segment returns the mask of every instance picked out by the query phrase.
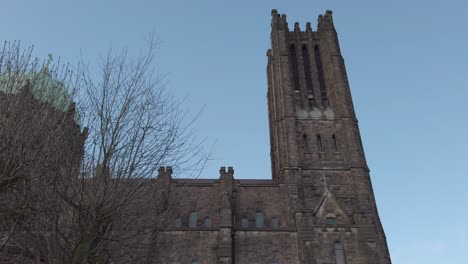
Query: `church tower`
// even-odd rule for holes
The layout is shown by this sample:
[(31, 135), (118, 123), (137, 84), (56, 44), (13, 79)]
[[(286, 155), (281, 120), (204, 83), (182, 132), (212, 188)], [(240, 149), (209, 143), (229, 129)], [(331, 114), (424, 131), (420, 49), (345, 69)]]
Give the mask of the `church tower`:
[(268, 105), (271, 145), (272, 179), (236, 179), (233, 167), (221, 167), (218, 179), (188, 179), (172, 178), (172, 167), (162, 168), (154, 187), (165, 195), (169, 209), (166, 228), (157, 234), (156, 246), (149, 250), (157, 263), (233, 264), (391, 264), (385, 236), (378, 214), (351, 96), (344, 64), (330, 10), (319, 17), (317, 30), (313, 32), (310, 22), (306, 24), (305, 31), (301, 31), (298, 22), (294, 26), (294, 30), (290, 31), (285, 17), (273, 9), (272, 14), (271, 48), (268, 52)]
[(319, 16), (317, 30), (313, 31), (309, 22), (303, 32), (295, 22), (293, 31), (289, 30), (285, 15), (280, 15), (274, 9), (272, 13), (271, 48), (268, 52), (268, 104), (273, 180), (288, 187), (288, 208), (296, 226), (300, 263), (356, 263), (383, 264), (391, 263), (384, 233), (378, 214), (354, 109), (345, 67), (333, 21), (331, 10)]

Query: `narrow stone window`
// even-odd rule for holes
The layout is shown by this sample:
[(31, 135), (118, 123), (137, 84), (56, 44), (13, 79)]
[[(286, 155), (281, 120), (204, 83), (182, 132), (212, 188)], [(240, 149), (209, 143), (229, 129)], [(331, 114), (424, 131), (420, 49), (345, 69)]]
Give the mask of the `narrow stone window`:
[(333, 144), (333, 148), (335, 152), (338, 152), (338, 148), (337, 139), (335, 134), (333, 134), (332, 138)]
[(294, 45), (291, 45), (290, 50), (290, 61), (293, 78), (294, 89), (298, 91), (300, 90), (299, 77), (298, 71), (298, 67), (297, 58), (296, 49)]
[(340, 241), (336, 241), (334, 244), (334, 248), (336, 261), (336, 264), (345, 264), (345, 258), (344, 249), (342, 243)]
[(289, 53), (291, 69), (292, 77), (292, 82), (294, 86), (294, 95), (295, 101), (297, 105), (302, 105), (302, 102), (300, 92), (299, 74), (298, 69), (298, 65), (297, 58), (296, 49), (294, 45), (291, 45), (290, 50), (290, 55)]
[(204, 227), (207, 228), (211, 228), (212, 226), (212, 222), (210, 218), (211, 217), (206, 217), (204, 220)]
[(196, 228), (197, 226), (198, 217), (196, 212), (191, 212), (189, 218), (189, 227), (192, 228)]
[(176, 228), (180, 228), (182, 225), (182, 221), (180, 217), (177, 217), (175, 220), (175, 226)]
[(315, 103), (314, 95), (312, 78), (311, 75), (311, 71), (309, 53), (307, 47), (304, 45), (302, 49), (302, 53), (304, 68), (305, 76), (307, 91), (308, 100), (309, 104), (309, 108), (311, 109), (314, 107)]
[(263, 228), (264, 226), (264, 216), (262, 212), (258, 211), (256, 214), (255, 219), (256, 224), (256, 228)]
[(320, 134), (317, 134), (316, 139), (317, 137), (317, 145), (319, 152), (323, 152), (324, 150), (322, 140), (322, 138)]
[(310, 150), (308, 142), (308, 139), (306, 134), (304, 134), (303, 137), (303, 146), (304, 154), (310, 154)]
[(273, 217), (271, 221), (271, 228), (276, 229), (280, 228), (279, 227), (279, 222), (278, 218), (274, 217)]
[(243, 219), (242, 217), (241, 223), (241, 227), (244, 228), (248, 228), (249, 226), (249, 222), (247, 218), (248, 217), (244, 217)]
[(317, 72), (319, 83), (320, 93), (324, 106), (328, 106), (328, 99), (325, 84), (324, 78), (324, 74), (322, 62), (319, 47), (317, 46), (315, 46), (314, 51), (315, 55), (315, 59), (317, 68)]

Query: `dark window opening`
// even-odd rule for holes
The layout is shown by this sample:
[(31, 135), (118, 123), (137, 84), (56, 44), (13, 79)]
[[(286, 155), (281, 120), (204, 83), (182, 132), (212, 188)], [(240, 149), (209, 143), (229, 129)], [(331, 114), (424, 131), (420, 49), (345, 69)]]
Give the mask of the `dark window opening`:
[(175, 226), (176, 228), (180, 228), (182, 226), (182, 222), (181, 218), (176, 218), (175, 222)]
[(302, 58), (304, 62), (304, 69), (306, 81), (307, 91), (307, 96), (309, 99), (309, 101), (314, 99), (314, 88), (312, 82), (312, 78), (310, 68), (310, 66), (309, 51), (308, 51), (306, 46), (303, 46), (302, 49)]
[(336, 136), (334, 133), (332, 137), (333, 144), (333, 148), (335, 152), (338, 152), (338, 145), (337, 141)]
[(204, 227), (207, 228), (211, 228), (212, 226), (212, 222), (210, 218), (211, 217), (206, 217), (204, 220)]
[(319, 83), (320, 93), (324, 106), (329, 106), (328, 99), (325, 85), (323, 68), (320, 52), (320, 51), (318, 46), (315, 46), (314, 50), (316, 63), (317, 68), (317, 72)]
[(290, 60), (292, 75), (293, 82), (295, 95), (295, 99), (297, 104), (301, 105), (300, 94), (300, 86), (299, 79), (298, 64), (296, 50), (294, 45), (291, 45), (290, 50)]
[(310, 154), (310, 150), (308, 142), (307, 135), (304, 134), (303, 137), (303, 146), (304, 154)]
[(247, 218), (245, 216), (241, 221), (241, 227), (244, 228), (248, 228), (249, 226), (249, 222)]
[(324, 150), (322, 140), (322, 138), (320, 134), (318, 134), (317, 137), (317, 145), (319, 152), (323, 152)]
[(274, 217), (273, 217), (271, 221), (271, 228), (276, 229), (280, 228), (279, 227), (279, 222), (278, 218)]

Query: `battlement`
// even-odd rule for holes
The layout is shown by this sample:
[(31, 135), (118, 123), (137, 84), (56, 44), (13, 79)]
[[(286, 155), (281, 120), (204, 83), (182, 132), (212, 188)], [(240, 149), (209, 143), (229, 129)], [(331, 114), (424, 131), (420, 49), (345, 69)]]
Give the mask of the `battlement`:
[(220, 178), (229, 177), (233, 177), (234, 173), (234, 171), (233, 167), (227, 167), (227, 170), (224, 166), (220, 168)]
[(158, 179), (163, 181), (167, 184), (172, 183), (176, 186), (185, 187), (198, 187), (202, 186), (209, 187), (213, 187), (217, 186), (222, 182), (231, 182), (237, 186), (246, 187), (278, 187), (278, 183), (272, 179), (234, 179), (234, 170), (232, 166), (226, 167), (224, 166), (220, 167), (219, 173), (219, 178), (206, 178), (200, 179), (196, 178), (192, 179), (188, 178), (172, 178), (172, 167), (170, 166), (165, 167), (161, 166), (158, 171)]
[[(170, 181), (174, 179), (172, 178), (173, 170), (172, 166), (160, 166), (158, 170), (158, 179), (164, 179)], [(229, 167), (221, 166), (219, 172), (220, 174), (219, 179), (222, 179), (229, 177), (233, 179), (234, 174), (234, 170), (232, 166), (227, 166)], [(213, 182), (217, 181), (218, 179), (185, 179), (181, 178), (176, 180), (179, 181), (194, 182), (201, 181), (199, 182), (204, 182), (208, 181)]]
[(286, 30), (294, 34), (303, 34), (307, 33), (310, 34), (314, 32), (319, 32), (323, 30), (330, 30), (330, 29), (334, 30), (332, 15), (334, 13), (330, 10), (326, 10), (325, 14), (320, 14), (317, 21), (317, 31), (313, 31), (312, 27), (310, 22), (307, 22), (305, 31), (301, 31), (299, 22), (295, 22), (293, 30), (289, 30), (287, 20), (285, 14), (278, 14), (278, 11), (274, 8), (271, 13), (272, 15), (272, 30)]
[(172, 171), (172, 166), (166, 166), (168, 167), (161, 166), (160, 168), (159, 166), (158, 173), (161, 174), (167, 173), (172, 174), (173, 170)]
[(171, 166), (166, 166), (168, 167), (160, 166), (158, 170), (158, 180), (165, 183), (167, 185), (168, 185), (172, 178), (172, 175), (173, 171)]

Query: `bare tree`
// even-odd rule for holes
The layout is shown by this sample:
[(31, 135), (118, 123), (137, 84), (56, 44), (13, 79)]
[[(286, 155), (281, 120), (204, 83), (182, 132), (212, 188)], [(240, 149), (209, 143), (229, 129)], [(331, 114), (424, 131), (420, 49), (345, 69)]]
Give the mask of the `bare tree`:
[[(0, 228), (1, 233), (0, 248), (1, 253), (7, 251), (12, 238), (16, 238), (17, 247), (13, 249), (19, 255), (33, 255), (34, 248), (30, 245), (31, 237), (25, 234), (35, 235), (37, 220), (47, 213), (53, 202), (48, 196), (52, 191), (58, 179), (68, 177), (79, 172), (79, 165), (83, 155), (83, 145), (85, 134), (81, 132), (76, 123), (75, 108), (71, 98), (72, 90), (67, 90), (66, 86), (73, 90), (73, 85), (70, 72), (65, 65), (46, 63), (41, 63), (36, 59), (31, 59), (32, 48), (22, 50), (18, 41), (13, 43), (5, 43), (0, 53)], [(21, 241), (28, 241), (28, 246), (21, 247)]]
[[(15, 205), (16, 215), (28, 215), (27, 228), (12, 228), (19, 220), (9, 221), (5, 226), (8, 233), (5, 238), (15, 237), (18, 243), (32, 243), (32, 251), (40, 255), (34, 260), (53, 263), (143, 263), (151, 258), (150, 252), (157, 250), (151, 247), (158, 232), (166, 223), (169, 206), (165, 197), (165, 190), (158, 187), (157, 172), (160, 165), (170, 164), (180, 172), (194, 176), (200, 172), (207, 159), (202, 148), (202, 141), (197, 139), (191, 129), (194, 119), (181, 109), (181, 101), (173, 99), (166, 91), (160, 77), (154, 74), (153, 62), (156, 42), (150, 41), (146, 52), (142, 52), (136, 59), (130, 59), (126, 50), (116, 56), (111, 49), (99, 65), (99, 73), (81, 64), (74, 74), (63, 74), (73, 87), (72, 94), (80, 109), (75, 109), (75, 104), (61, 99), (63, 95), (55, 93), (53, 101), (45, 101), (44, 105), (63, 103), (67, 107), (53, 107), (54, 111), (63, 115), (49, 127), (44, 125), (51, 116), (47, 111), (32, 111), (37, 114), (27, 120), (34, 120), (46, 139), (49, 130), (51, 141), (41, 141), (48, 152), (36, 152), (26, 149), (20, 159), (9, 157), (21, 147), (4, 142), (12, 142), (9, 138), (0, 143), (0, 147), (7, 150), (0, 160), (0, 194), (5, 198), (13, 197), (9, 189), (21, 193), (20, 197), (33, 194), (35, 198), (28, 198), (28, 204), (34, 200), (31, 212), (21, 212), (22, 208)], [(36, 171), (40, 166), (30, 167), (30, 162), (13, 163), (14, 160), (27, 160), (31, 156), (35, 163), (44, 164), (39, 157), (44, 157), (50, 165)], [(17, 135), (19, 141), (34, 141), (35, 133), (27, 132)], [(62, 129), (69, 126), (72, 119), (78, 124), (86, 124), (87, 130)], [(7, 110), (19, 116), (25, 111), (8, 105)], [(17, 134), (6, 125), (0, 136), (13, 135)], [(0, 212), (9, 211), (10, 202), (1, 202)], [(28, 187), (13, 187), (22, 179), (31, 183)], [(14, 130), (31, 130), (26, 121)], [(0, 122), (15, 122), (6, 114)], [(5, 93), (5, 100), (10, 102), (12, 93)], [(79, 142), (86, 136), (88, 136), (81, 149)], [(31, 72), (31, 67), (24, 67), (23, 73)], [(6, 219), (7, 215), (2, 213), (0, 220)], [(25, 91), (32, 84), (25, 83)], [(8, 242), (4, 238), (3, 251)], [(60, 83), (66, 83), (63, 76)], [(79, 120), (70, 117), (76, 117), (79, 112)], [(13, 51), (5, 51), (6, 56)], [(21, 198), (16, 204), (22, 204)], [(8, 83), (5, 87), (13, 87)]]
[(61, 240), (64, 248), (73, 249), (66, 253), (71, 256), (71, 263), (79, 263), (136, 262), (141, 263), (145, 258), (153, 239), (165, 218), (167, 206), (163, 191), (158, 188), (153, 180), (157, 175), (157, 170), (161, 164), (171, 164), (180, 171), (191, 172), (199, 172), (207, 158), (202, 155), (201, 142), (194, 137), (186, 118), (180, 107), (180, 102), (166, 95), (160, 77), (153, 75), (152, 64), (156, 44), (151, 40), (147, 51), (134, 60), (129, 59), (126, 50), (115, 56), (111, 50), (101, 62), (98, 82), (92, 78), (96, 73), (85, 70), (81, 71), (82, 75), (84, 98), (78, 103), (83, 107), (81, 112), (89, 129), (89, 133), (82, 170), (82, 176), (75, 181), (68, 182), (63, 195), (68, 204), (74, 209), (71, 224), (75, 225), (75, 221), (79, 222), (80, 229), (69, 229), (70, 233), (63, 232)]

